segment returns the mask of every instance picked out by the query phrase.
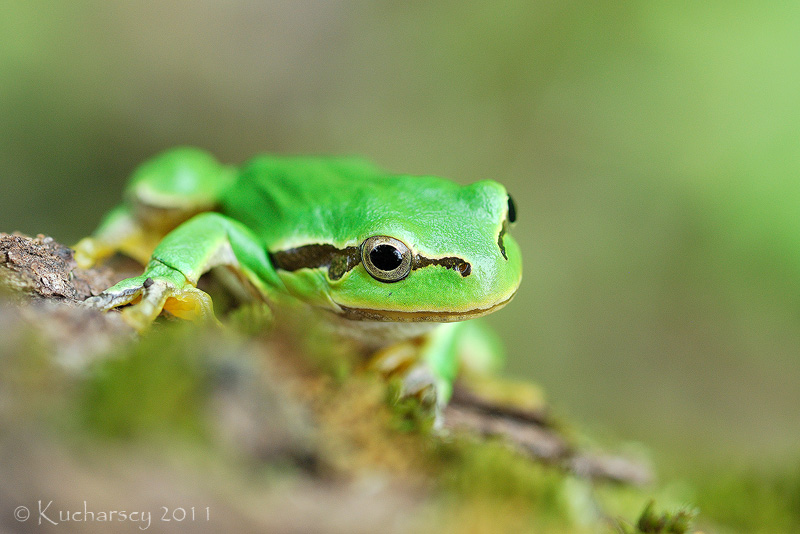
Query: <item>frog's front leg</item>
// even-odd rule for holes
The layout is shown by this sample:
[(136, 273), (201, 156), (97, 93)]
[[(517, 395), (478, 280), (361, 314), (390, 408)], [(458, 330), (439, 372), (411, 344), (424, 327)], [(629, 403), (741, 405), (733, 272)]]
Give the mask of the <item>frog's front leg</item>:
[(281, 283), (271, 264), (265, 249), (251, 231), (239, 223), (223, 215), (211, 211), (194, 217), (165, 236), (155, 249), (143, 275), (124, 280), (95, 297), (88, 299), (85, 303), (104, 310), (133, 303), (131, 307), (123, 310), (126, 321), (139, 330), (144, 329), (164, 310), (183, 318), (203, 317), (214, 318), (210, 296), (195, 287), (202, 274), (217, 266), (230, 266), (239, 271), (262, 293), (267, 293), (270, 287), (279, 287)]
[(74, 257), (79, 267), (84, 268), (89, 268), (100, 262), (119, 251), (143, 264), (147, 263), (149, 257), (159, 241), (163, 236), (165, 232), (160, 233), (149, 228), (137, 219), (128, 205), (124, 204), (118, 206), (108, 213), (92, 236), (83, 238), (73, 247), (75, 251)]
[(401, 379), (402, 387), (401, 396), (418, 398), (422, 405), (432, 408), (438, 421), (441, 411), (451, 398), (455, 381), (462, 370), (482, 374), (496, 371), (500, 366), (504, 357), (502, 347), (480, 319), (468, 321), (442, 324), (422, 336), (383, 349), (374, 355), (369, 366), (388, 377), (397, 377)]

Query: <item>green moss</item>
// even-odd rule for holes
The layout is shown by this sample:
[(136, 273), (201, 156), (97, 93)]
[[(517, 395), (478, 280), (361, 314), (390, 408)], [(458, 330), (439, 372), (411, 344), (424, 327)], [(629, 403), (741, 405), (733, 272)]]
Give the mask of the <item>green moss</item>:
[(677, 510), (673, 512), (656, 512), (655, 500), (650, 500), (636, 522), (632, 525), (621, 521), (617, 523), (617, 529), (622, 534), (686, 534), (690, 529), (694, 519), (697, 514), (695, 510), (683, 508)]
[[(65, 380), (63, 369), (54, 362), (48, 345), (37, 330), (16, 320), (12, 315), (16, 315), (16, 310), (5, 306), (0, 296), (0, 424), (8, 429), (16, 422), (26, 426), (39, 423), (49, 424), (60, 419), (61, 413), (59, 408), (70, 388)], [(9, 422), (3, 422), (7, 418)]]
[(499, 442), (494, 441), (484, 442), (471, 439), (461, 438), (439, 442), (432, 452), (432, 470), (439, 487), (442, 511), (451, 511), (450, 518), (459, 518), (454, 522), (445, 522), (457, 531), (454, 525), (476, 532), (535, 532), (544, 527), (576, 527), (576, 517), (571, 505), (569, 493), (573, 490), (571, 477), (559, 469), (534, 462)]
[(301, 367), (308, 367), (311, 372), (321, 373), (341, 384), (349, 378), (357, 366), (365, 360), (365, 355), (360, 353), (348, 339), (336, 335), (328, 325), (321, 322), (319, 316), (307, 306), (297, 306), (297, 302), (288, 304), (276, 311), (275, 327), (270, 336), (271, 340), (284, 347), (282, 351), (294, 356), (294, 364)]
[(444, 489), (464, 496), (487, 496), (498, 499), (520, 497), (532, 501), (546, 500), (554, 503), (555, 488), (563, 477), (561, 472), (531, 461), (498, 442), (482, 442), (462, 438), (451, 441), (442, 441), (437, 448), (435, 458), (440, 464), (442, 485)]
[(740, 532), (777, 534), (800, 532), (800, 463), (765, 472), (754, 469), (742, 469), (728, 468), (716, 470), (697, 483), (697, 504), (706, 519)]
[(208, 377), (204, 364), (206, 336), (201, 335), (197, 325), (176, 324), (153, 329), (120, 353), (96, 364), (81, 387), (78, 410), (83, 424), (90, 429), (106, 436), (118, 438), (129, 438), (158, 433), (201, 435), (204, 424), (203, 410)]
[[(224, 444), (212, 437), (214, 418), (212, 407), (219, 362), (246, 358), (252, 381), (277, 380), (313, 414), (314, 426), (311, 448), (324, 471), (338, 479), (384, 476), (420, 496), (422, 519), (420, 530), (439, 534), (497, 532), (575, 533), (607, 531), (678, 534), (690, 517), (683, 512), (655, 513), (651, 506), (639, 517), (645, 501), (655, 492), (659, 503), (672, 502), (652, 490), (589, 482), (556, 466), (539, 463), (498, 440), (453, 435), (444, 437), (430, 431), (431, 413), (414, 398), (398, 402), (398, 384), (360, 370), (357, 355), (316, 328), (305, 327), (305, 339), (290, 325), (276, 328), (267, 340), (257, 327), (265, 316), (243, 312), (229, 320), (243, 322), (246, 335), (236, 335), (222, 329), (181, 322), (164, 322), (76, 375), (55, 372), (44, 345), (6, 339), (5, 358), (0, 363), (0, 386), (36, 391), (42, 401), (58, 393), (59, 402), (26, 403), (41, 414), (43, 405), (58, 406), (57, 411), (70, 417), (71, 424), (57, 427), (70, 432), (88, 450), (101, 450), (109, 438), (128, 441), (132, 453), (162, 437), (174, 446), (158, 449), (158, 454), (186, 456), (189, 451), (201, 458), (219, 458), (225, 463)], [(726, 517), (726, 503), (744, 501), (748, 494), (743, 485), (718, 485), (704, 495), (707, 508), (729, 524), (756, 525), (777, 509), (786, 518), (791, 502), (773, 503), (800, 486), (797, 475), (790, 482), (759, 498), (765, 511), (755, 518)], [(254, 465), (274, 465), (275, 456), (252, 458)], [(55, 419), (50, 416), (38, 418), (45, 429)], [(263, 369), (257, 365), (260, 354), (270, 359)], [(264, 431), (273, 437), (282, 430), (269, 426)], [(298, 472), (281, 472), (280, 477), (299, 477)], [(277, 372), (267, 378), (258, 374), (264, 369)], [(624, 517), (629, 521), (613, 523), (608, 517)], [(246, 407), (252, 397), (236, 397)], [(420, 512), (416, 505), (407, 505), (409, 513)], [(244, 439), (256, 439), (260, 434), (247, 434)]]

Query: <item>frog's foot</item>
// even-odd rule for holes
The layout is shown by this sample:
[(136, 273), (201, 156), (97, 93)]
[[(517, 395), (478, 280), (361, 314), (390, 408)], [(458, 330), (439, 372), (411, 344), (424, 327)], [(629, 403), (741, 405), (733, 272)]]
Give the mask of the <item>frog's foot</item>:
[(123, 236), (110, 238), (94, 237), (87, 237), (80, 240), (74, 247), (74, 258), (79, 267), (85, 269), (90, 268), (106, 259), (117, 252), (121, 252), (142, 264), (147, 264), (151, 254), (163, 234), (152, 231), (146, 231), (142, 228), (131, 226)]
[(414, 366), (409, 369), (402, 374), (402, 382), (401, 397), (406, 398), (415, 398), (425, 410), (435, 411), (438, 404), (438, 386), (436, 378), (428, 366), (422, 363)]
[(109, 213), (92, 236), (81, 239), (74, 247), (74, 257), (79, 267), (85, 269), (93, 266), (117, 252), (121, 252), (133, 258), (143, 264), (147, 264), (153, 250), (167, 230), (151, 229), (143, 224), (137, 216), (133, 214), (128, 206), (122, 205), (117, 207)]
[(412, 342), (406, 342), (382, 350), (373, 356), (368, 364), (368, 368), (377, 371), (388, 380), (395, 378), (399, 379), (400, 386), (399, 399), (415, 398), (422, 408), (435, 414), (439, 403), (439, 381), (429, 366), (424, 362), (419, 360), (418, 346)]
[(123, 319), (134, 328), (139, 331), (146, 329), (163, 310), (175, 316), (184, 319), (208, 319), (215, 320), (211, 299), (209, 295), (186, 281), (179, 281), (183, 276), (178, 276), (148, 276), (144, 275), (124, 280), (100, 294), (86, 300), (83, 304), (105, 311), (130, 304), (132, 305), (122, 310)]
[(74, 247), (74, 258), (79, 268), (83, 269), (87, 269), (92, 267), (115, 252), (114, 247), (104, 244), (99, 240), (92, 237), (87, 237), (80, 240)]

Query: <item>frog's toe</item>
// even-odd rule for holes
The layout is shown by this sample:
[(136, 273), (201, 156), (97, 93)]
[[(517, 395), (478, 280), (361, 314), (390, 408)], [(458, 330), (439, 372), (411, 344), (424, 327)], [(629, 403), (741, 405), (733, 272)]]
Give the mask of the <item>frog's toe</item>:
[(420, 416), (430, 420), (434, 431), (439, 431), (443, 429), (443, 407), (441, 403), (441, 385), (428, 366), (424, 364), (418, 364), (406, 371), (402, 376), (400, 394), (400, 399), (414, 399), (422, 411), (415, 412)]
[(126, 305), (132, 302), (141, 295), (143, 290), (141, 286), (116, 290), (108, 290), (98, 295), (87, 298), (83, 301), (83, 305), (104, 311), (108, 311), (113, 308)]
[(387, 378), (394, 377), (401, 379), (400, 398), (414, 398), (426, 409), (434, 410), (438, 405), (440, 400), (442, 387), (441, 380), (437, 378), (429, 364), (419, 359), (418, 348), (412, 341), (395, 345), (384, 349), (374, 356), (369, 363), (369, 368), (377, 371)]
[(432, 409), (436, 407), (438, 397), (437, 393), (438, 387), (436, 378), (427, 365), (420, 364), (413, 367), (406, 372), (402, 378), (402, 384), (401, 397), (417, 399), (422, 407)]
[(142, 285), (143, 290), (141, 301), (128, 308), (122, 310), (123, 318), (127, 323), (138, 330), (143, 330), (153, 323), (162, 310), (176, 317), (189, 320), (206, 319), (216, 321), (210, 295), (188, 284), (180, 289), (168, 281), (157, 278), (147, 278)]
[(164, 304), (164, 310), (179, 318), (192, 320), (201, 319), (210, 319), (215, 320), (215, 316), (213, 312), (213, 306), (211, 297), (205, 292), (192, 286), (187, 286), (182, 289), (171, 293)]
[(171, 293), (173, 293), (173, 287), (168, 282), (159, 279), (147, 278), (140, 287), (141, 296), (141, 300), (133, 306), (122, 310), (123, 319), (131, 326), (137, 330), (141, 331), (148, 327), (156, 318), (159, 315)]
[(80, 240), (74, 247), (74, 252), (73, 256), (79, 268), (84, 269), (90, 268), (109, 256), (114, 252), (113, 248), (92, 237), (87, 237)]

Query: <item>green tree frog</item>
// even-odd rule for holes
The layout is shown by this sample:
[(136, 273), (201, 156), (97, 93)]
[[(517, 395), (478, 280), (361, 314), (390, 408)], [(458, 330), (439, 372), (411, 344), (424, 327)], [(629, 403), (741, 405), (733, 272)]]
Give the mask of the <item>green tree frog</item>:
[(89, 305), (105, 310), (131, 304), (122, 311), (127, 322), (142, 330), (164, 310), (180, 318), (214, 317), (210, 296), (195, 287), (201, 275), (214, 267), (227, 266), (243, 277), (268, 301), (299, 301), (313, 307), (343, 331), (377, 354), (375, 364), (387, 374), (401, 369), (407, 395), (431, 394), (439, 407), (448, 400), (459, 367), (479, 345), (481, 328), (471, 320), (502, 308), (512, 299), (521, 281), (521, 255), (508, 229), (517, 216), (514, 204), (503, 185), (487, 179), (464, 187), (439, 177), (390, 174), (359, 158), (258, 156), (241, 166), (223, 165), (204, 150), (182, 147), (167, 151), (142, 164), (129, 180), (124, 203), (109, 213), (92, 236), (77, 243), (75, 258), (85, 268), (119, 251), (146, 264), (143, 275), (126, 279), (87, 301)]

